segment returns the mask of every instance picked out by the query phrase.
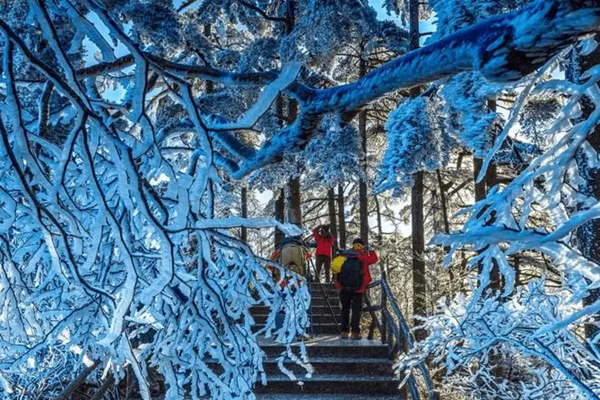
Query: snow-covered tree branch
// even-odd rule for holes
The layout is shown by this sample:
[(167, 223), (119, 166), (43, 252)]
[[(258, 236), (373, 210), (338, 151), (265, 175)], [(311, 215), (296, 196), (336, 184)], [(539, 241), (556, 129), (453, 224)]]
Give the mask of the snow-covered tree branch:
[[(371, 8), (351, 1), (344, 21), (334, 24), (336, 1), (312, 2), (298, 6), (299, 22), (291, 28), (279, 2), (204, 2), (200, 5), (152, 1), (96, 0), (11, 0), (0, 6), (1, 71), (0, 88), (0, 379), (2, 397), (35, 396), (34, 380), (46, 376), (49, 396), (58, 396), (68, 381), (85, 372), (102, 381), (113, 375), (116, 382), (131, 370), (143, 398), (152, 398), (151, 373), (158, 372), (166, 384), (166, 398), (253, 398), (254, 383), (265, 379), (263, 357), (255, 337), (265, 334), (288, 346), (308, 325), (309, 292), (296, 275), (279, 274), (288, 284), (274, 281), (267, 262), (231, 233), (234, 228), (277, 229), (292, 236), (303, 232), (301, 228), (269, 218), (239, 218), (232, 211), (230, 179), (241, 179), (304, 149), (316, 149), (315, 141), (356, 148), (352, 116), (369, 104), (394, 92), (472, 73), (503, 86), (525, 80), (532, 94), (559, 90), (568, 100), (547, 135), (558, 139), (508, 186), (474, 206), (463, 231), (435, 239), (455, 251), (465, 247), (478, 253), (471, 264), (483, 264), (480, 286), (471, 300), (474, 308), (486, 299), (487, 274), (497, 264), (505, 280), (504, 297), (513, 294), (513, 273), (505, 257), (528, 248), (549, 255), (573, 281), (572, 301), (580, 301), (598, 281), (598, 267), (574, 250), (566, 238), (575, 230), (599, 216), (597, 203), (563, 215), (556, 211), (552, 231), (541, 231), (528, 219), (535, 204), (555, 207), (599, 117), (598, 71), (592, 68), (580, 83), (538, 82), (536, 71), (560, 58), (583, 38), (600, 31), (600, 0), (537, 0), (516, 11), (497, 15), (449, 34), (420, 49), (405, 53), (406, 31), (376, 21)], [(527, 314), (511, 332), (485, 331), (485, 341), (477, 335), (486, 322), (485, 307), (457, 317), (462, 323), (444, 326), (432, 319), (430, 347), (413, 356), (421, 359), (449, 343), (454, 347), (477, 336), (477, 347), (458, 363), (462, 367), (491, 346), (488, 335), (504, 345), (515, 346), (544, 361), (589, 398), (598, 391), (597, 382), (579, 370), (596, 365), (597, 353), (576, 369), (557, 362), (557, 345), (567, 345), (567, 357), (574, 364), (586, 350), (565, 329), (598, 311), (598, 302), (571, 313), (562, 308), (541, 324), (534, 314)], [(350, 35), (366, 38), (360, 49), (383, 47), (395, 57), (362, 76), (339, 80), (327, 68)], [(417, 141), (422, 130), (416, 128), (400, 139), (405, 124), (417, 125), (419, 109), (438, 102), (419, 98), (397, 111), (388, 125), (393, 144)], [(255, 333), (250, 307), (265, 304), (271, 311), (263, 329)], [(335, 149), (336, 154), (311, 152), (309, 162), (319, 163), (356, 161)], [(594, 110), (574, 124), (571, 116), (584, 98), (592, 100)], [(440, 164), (416, 159), (408, 164), (409, 143), (400, 159), (417, 170)], [(520, 303), (493, 305), (505, 320)], [(305, 352), (293, 357), (310, 373)], [(283, 312), (283, 326), (276, 326), (275, 314)], [(298, 111), (282, 115), (283, 103)], [(319, 34), (316, 42), (306, 34), (314, 28)], [(434, 335), (442, 329), (452, 331), (442, 339)], [(433, 148), (446, 151), (449, 142)], [(472, 329), (456, 334), (467, 323)], [(404, 119), (411, 106), (412, 120)], [(439, 121), (429, 121), (434, 132)], [(549, 189), (539, 190), (540, 179)], [(520, 106), (530, 97), (524, 93)]]

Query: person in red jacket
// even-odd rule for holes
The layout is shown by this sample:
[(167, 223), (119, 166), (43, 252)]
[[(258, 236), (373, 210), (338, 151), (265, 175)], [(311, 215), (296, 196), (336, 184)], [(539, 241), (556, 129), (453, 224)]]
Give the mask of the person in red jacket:
[(321, 225), (313, 230), (313, 236), (316, 242), (317, 246), (315, 254), (316, 260), (315, 259), (316, 276), (316, 280), (320, 282), (320, 276), (321, 270), (324, 266), (326, 283), (331, 283), (331, 263), (332, 249), (335, 239), (329, 232), (329, 227), (326, 225)]
[(369, 269), (369, 265), (376, 263), (378, 259), (377, 254), (372, 250), (365, 251), (364, 242), (359, 238), (353, 240), (352, 251), (359, 255), (355, 256), (359, 259), (362, 265), (362, 283), (358, 289), (345, 289), (339, 281), (336, 282), (336, 287), (340, 289), (341, 317), (341, 335), (342, 339), (348, 338), (351, 330), (353, 339), (361, 339), (360, 326), (360, 320), (364, 293), (372, 280)]

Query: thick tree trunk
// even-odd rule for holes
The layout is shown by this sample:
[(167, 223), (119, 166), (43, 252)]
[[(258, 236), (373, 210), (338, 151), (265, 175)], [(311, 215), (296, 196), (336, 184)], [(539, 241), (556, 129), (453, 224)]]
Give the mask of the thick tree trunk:
[(383, 244), (383, 234), (382, 219), (380, 203), (379, 198), (380, 197), (376, 196), (374, 198), (376, 206), (377, 220), (377, 230), (378, 228), (377, 242), (378, 246), (382, 246)]
[(287, 221), (294, 224), (301, 226), (302, 224), (301, 199), (300, 183), (299, 178), (293, 178), (289, 180), (287, 194)]
[[(288, 185), (287, 200), (288, 222), (301, 226), (302, 224), (301, 196), (300, 185), (300, 180), (298, 176), (289, 180)], [(287, 120), (288, 124), (292, 124), (296, 119), (298, 111), (298, 105), (296, 101), (292, 99), (288, 99), (288, 109)]]
[(361, 181), (359, 185), (359, 193), (360, 199), (359, 203), (360, 213), (360, 237), (363, 242), (367, 247), (369, 243), (369, 233), (368, 210), (368, 195), (367, 182)]
[[(415, 317), (422, 317), (426, 315), (426, 291), (424, 253), (424, 215), (423, 211), (424, 199), (423, 181), (424, 177), (424, 173), (420, 171), (414, 174), (414, 182), (411, 192), (411, 214), (412, 236), (412, 265), (413, 269), (412, 273), (413, 283), (413, 323), (416, 328), (422, 323)], [(420, 36), (419, 27), (419, 4), (418, 0), (410, 0), (410, 46), (411, 50), (419, 48), (419, 40)], [(426, 332), (420, 328), (415, 331), (415, 339), (419, 341), (426, 337)], [(413, 88), (411, 91), (411, 96), (417, 96), (421, 93), (419, 88)]]
[[(285, 192), (284, 187), (278, 191), (274, 192), (275, 204), (274, 211), (275, 215), (275, 219), (281, 222), (285, 222)], [(284, 113), (284, 99), (282, 95), (278, 95), (275, 103), (276, 109), (276, 114), (278, 117), (280, 126), (281, 125), (282, 127), (286, 119)], [(275, 229), (274, 242), (274, 246), (277, 248), (279, 244), (280, 244), (284, 237), (283, 233), (277, 229)]]
[(286, 19), (285, 23), (286, 25), (286, 34), (290, 34), (292, 31), (295, 24), (295, 0), (288, 0), (287, 2)]
[[(425, 246), (424, 213), (423, 214), (424, 200), (424, 173), (420, 171), (414, 174), (414, 184), (411, 190), (411, 219), (412, 231), (413, 301), (413, 324), (416, 329), (414, 332), (415, 340), (420, 341), (425, 339), (427, 335), (426, 330), (417, 328), (423, 323), (416, 318), (418, 316), (426, 316), (427, 312), (426, 307), (426, 288), (424, 254)], [(419, 0), (410, 0), (410, 16), (409, 20), (410, 30), (410, 46), (411, 50), (419, 48), (420, 33), (419, 28)], [(421, 90), (417, 87), (410, 90), (411, 97), (418, 96)], [(431, 394), (431, 398), (437, 400), (440, 395), (435, 391)]]
[[(424, 189), (423, 185), (424, 173), (420, 171), (414, 174), (414, 183), (411, 192), (411, 214), (412, 236), (412, 258), (413, 298), (413, 323), (416, 328), (422, 323), (416, 318), (426, 316), (426, 290), (424, 252), (424, 230), (423, 195)], [(426, 332), (418, 328), (415, 332), (415, 339), (419, 341), (425, 339)]]
[[(483, 160), (474, 156), (473, 158), (474, 174), (474, 185), (475, 201), (479, 201), (484, 199), (491, 188), (497, 184), (497, 168), (495, 164), (490, 163), (486, 172), (485, 178), (480, 182), (476, 182), (483, 166)], [(501, 382), (506, 379), (511, 379), (511, 369), (512, 361), (497, 352), (496, 354), (491, 354), (488, 360), (489, 365), (492, 366), (492, 373), (495, 377), (497, 382)], [(490, 283), (489, 288), (497, 291), (501, 289), (503, 284), (498, 266), (494, 261), (490, 275)], [(496, 105), (495, 101), (489, 101), (488, 105), (491, 110), (495, 110)], [(481, 263), (478, 268), (479, 275), (482, 271)], [(480, 211), (480, 215), (484, 213), (487, 208), (484, 208)]]
[[(300, 184), (299, 177), (292, 178), (288, 181), (285, 199), (287, 210), (287, 222), (293, 223), (298, 225), (302, 225), (301, 199)], [(286, 34), (290, 34), (293, 30), (295, 23), (295, 0), (289, 0), (287, 3), (285, 24), (286, 28)], [(287, 111), (286, 120), (287, 124), (291, 124), (296, 120), (298, 112), (298, 104), (293, 98), (287, 98)], [(282, 114), (284, 106), (280, 105)]]
[(339, 249), (345, 249), (347, 241), (346, 236), (345, 208), (344, 189), (341, 183), (338, 187), (338, 194), (337, 198), (338, 204), (338, 212), (339, 234)]
[[(361, 140), (361, 166), (364, 176), (359, 183), (359, 198), (360, 232), (360, 237), (366, 246), (368, 246), (369, 238), (368, 191), (367, 150), (367, 114), (365, 110), (362, 110), (359, 114), (359, 122), (358, 127)], [(359, 71), (359, 74), (362, 78), (367, 72), (367, 64), (361, 55)]]
[[(485, 183), (488, 191), (492, 189), (497, 183), (497, 169), (496, 164), (490, 163), (486, 172)], [(496, 100), (490, 99), (492, 100), (488, 100), (488, 107), (490, 111), (497, 112), (497, 104)], [(495, 140), (495, 136), (493, 139)]]
[(488, 192), (497, 184), (497, 178), (498, 180), (497, 171), (497, 166), (494, 164), (490, 164), (487, 171), (486, 170), (485, 182), (486, 188)]
[[(285, 193), (283, 189), (282, 189), (277, 192), (273, 194), (278, 197), (275, 202), (275, 219), (281, 222), (285, 222)], [(275, 232), (274, 244), (276, 248), (284, 237), (284, 234), (280, 231), (276, 229)]]
[[(444, 233), (449, 234), (450, 232), (450, 226), (448, 212), (448, 208), (446, 188), (444, 184), (441, 172), (438, 168), (436, 174), (439, 189), (440, 197), (440, 205), (442, 216), (442, 221), (443, 225)], [(448, 268), (449, 280), (449, 295), (453, 298), (455, 291), (455, 283), (454, 272), (451, 266)], [(444, 250), (444, 255), (447, 255), (450, 251), (450, 247), (445, 245)]]
[[(242, 186), (241, 191), (241, 217), (243, 218), (247, 218), (248, 216), (247, 199), (247, 188)], [(241, 231), (241, 240), (245, 242), (247, 242), (248, 239), (247, 234), (247, 228), (242, 226)]]
[(486, 196), (486, 181), (477, 182), (478, 176), (483, 166), (483, 159), (473, 156), (473, 164), (474, 168), (473, 173), (474, 182), (475, 188), (474, 186), (475, 201), (477, 202), (483, 200)]
[(438, 181), (438, 185), (440, 193), (440, 200), (442, 216), (444, 231), (446, 234), (450, 233), (450, 228), (447, 204), (447, 198), (446, 187), (443, 182), (443, 178), (442, 177), (441, 172), (438, 168), (436, 171), (436, 176)]
[[(486, 193), (490, 191), (497, 183), (497, 166), (494, 164), (490, 164), (486, 172), (485, 181), (486, 189)], [(492, 268), (490, 280), (491, 279), (490, 287), (496, 290), (500, 290), (503, 286), (503, 280), (498, 266), (494, 264), (494, 267)], [(518, 271), (519, 265), (513, 263), (513, 267)]]
[(328, 203), (328, 210), (330, 225), (330, 232), (335, 239), (334, 246), (334, 250), (338, 249), (337, 221), (336, 209), (335, 204), (335, 194), (333, 188), (329, 188), (327, 193)]

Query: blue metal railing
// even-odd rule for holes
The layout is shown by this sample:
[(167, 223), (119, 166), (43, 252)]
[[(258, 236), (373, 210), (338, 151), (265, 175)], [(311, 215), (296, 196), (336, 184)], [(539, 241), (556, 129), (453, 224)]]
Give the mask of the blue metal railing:
[[(381, 300), (379, 305), (373, 306), (368, 295), (365, 296), (365, 301), (367, 305), (366, 311), (370, 312), (372, 317), (372, 321), (368, 337), (373, 338), (373, 332), (376, 327), (379, 330), (382, 342), (388, 345), (389, 352), (391, 357), (395, 358), (401, 351), (405, 351), (413, 347), (415, 340), (395, 298), (387, 280), (387, 272), (385, 264), (382, 269), (381, 279), (371, 283), (368, 288), (372, 289), (380, 287), (381, 291)], [(438, 396), (434, 389), (428, 370), (424, 362), (421, 362), (419, 366), (420, 373), (427, 392), (427, 398), (430, 400), (437, 400)], [(414, 376), (410, 376), (407, 381), (408, 386), (413, 400), (420, 400), (420, 396), (417, 381)], [(377, 311), (381, 316), (381, 322), (376, 316)]]

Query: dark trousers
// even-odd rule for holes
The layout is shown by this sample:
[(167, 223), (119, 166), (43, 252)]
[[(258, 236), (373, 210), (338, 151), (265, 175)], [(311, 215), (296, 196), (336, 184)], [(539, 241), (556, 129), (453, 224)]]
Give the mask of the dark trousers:
[(322, 267), (324, 267), (325, 271), (325, 275), (326, 281), (324, 282), (330, 282), (331, 257), (330, 256), (322, 255), (317, 255), (316, 258), (316, 266), (315, 264), (316, 272), (316, 280), (320, 282), (320, 275)]
[(349, 332), (349, 324), (353, 333), (360, 333), (360, 320), (363, 298), (363, 293), (357, 293), (353, 291), (348, 291), (343, 289), (340, 291), (341, 313), (341, 332)]

